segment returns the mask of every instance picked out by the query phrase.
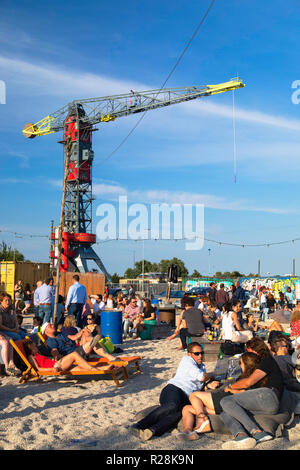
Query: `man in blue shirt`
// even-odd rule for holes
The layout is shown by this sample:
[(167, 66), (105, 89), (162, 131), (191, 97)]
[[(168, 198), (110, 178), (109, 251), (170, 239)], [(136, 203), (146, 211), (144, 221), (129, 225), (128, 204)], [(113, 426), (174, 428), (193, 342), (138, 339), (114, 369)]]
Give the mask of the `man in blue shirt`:
[(47, 278), (40, 287), (38, 287), (35, 291), (34, 297), (37, 304), (39, 308), (39, 315), (42, 319), (43, 323), (49, 323), (52, 317), (52, 306), (53, 292), (51, 284), (52, 278)]
[(176, 427), (182, 416), (182, 410), (186, 405), (190, 404), (189, 399), (189, 395), (195, 391), (200, 390), (203, 386), (205, 382), (211, 379), (211, 374), (207, 374), (205, 366), (202, 362), (203, 358), (203, 350), (201, 345), (196, 342), (191, 342), (187, 348), (188, 353), (181, 361), (175, 375), (167, 384), (163, 389), (160, 395), (160, 406), (155, 409), (144, 418), (134, 425), (133, 428), (139, 430), (139, 435), (142, 440), (148, 440), (154, 436), (160, 436), (171, 429)]
[(87, 300), (87, 294), (85, 286), (79, 283), (79, 277), (77, 274), (73, 276), (73, 283), (70, 287), (67, 295), (66, 306), (65, 304), (66, 309), (69, 315), (74, 315), (76, 318), (76, 322), (78, 327), (82, 327), (82, 319), (81, 319), (83, 307)]
[(244, 305), (246, 298), (245, 292), (241, 285), (239, 281), (236, 281), (235, 286), (236, 286), (236, 290), (234, 294), (234, 298), (240, 301), (242, 306), (244, 306)]

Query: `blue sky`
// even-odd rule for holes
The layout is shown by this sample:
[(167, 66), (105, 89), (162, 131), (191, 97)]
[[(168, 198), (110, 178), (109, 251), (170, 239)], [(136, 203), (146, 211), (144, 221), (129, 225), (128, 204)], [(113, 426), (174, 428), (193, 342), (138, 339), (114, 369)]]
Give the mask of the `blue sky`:
[[(217, 0), (202, 27), (168, 83), (168, 87), (221, 83), (237, 75), (245, 82), (246, 87), (235, 92), (236, 110), (237, 184), (234, 184), (233, 147), (232, 94), (228, 93), (149, 112), (128, 140), (112, 158), (102, 163), (128, 133), (137, 120), (136, 116), (125, 117), (99, 127), (93, 141), (95, 156), (93, 172), (94, 202), (94, 228), (97, 224), (96, 207), (102, 203), (115, 203), (119, 194), (127, 194), (129, 203), (203, 203), (205, 207), (205, 237), (219, 241), (248, 244), (299, 238), (300, 122), (300, 106), (292, 103), (292, 83), (300, 78), (298, 44), (300, 5), (296, 0), (265, 2), (250, 0), (225, 2)], [(74, 99), (128, 93), (130, 89), (143, 90), (159, 88), (166, 78), (211, 1), (152, 1), (78, 2), (67, 1), (26, 5), (22, 1), (4, 1), (0, 5), (0, 79), (6, 83), (6, 104), (0, 104), (0, 186), (3, 217), (0, 229), (35, 234), (48, 234), (51, 220), (59, 221), (61, 195), (62, 161), (61, 134), (55, 134), (26, 141), (21, 132), (26, 121), (36, 122)], [(266, 248), (245, 248), (221, 246), (206, 242), (200, 251), (186, 251), (184, 242), (166, 241), (145, 241), (145, 258), (154, 261), (175, 256), (184, 260), (190, 272), (196, 269), (202, 273), (237, 269), (245, 273), (256, 272), (259, 257), (262, 273), (285, 274), (291, 272), (292, 258), (296, 258), (296, 271), (299, 265), (298, 242)], [(110, 241), (96, 247), (108, 270), (120, 274), (142, 256), (142, 242)], [(49, 243), (46, 238), (24, 238), (16, 240), (16, 247), (33, 261), (48, 261)], [(0, 239), (13, 243), (11, 236), (0, 233)]]

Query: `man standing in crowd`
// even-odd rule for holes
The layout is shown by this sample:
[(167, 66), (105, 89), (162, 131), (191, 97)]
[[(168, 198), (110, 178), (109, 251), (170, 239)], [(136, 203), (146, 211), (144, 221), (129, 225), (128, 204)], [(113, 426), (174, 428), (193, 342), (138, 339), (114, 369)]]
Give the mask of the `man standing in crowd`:
[(35, 292), (35, 301), (39, 308), (39, 317), (42, 318), (43, 323), (50, 322), (52, 315), (52, 307), (53, 293), (53, 289), (51, 284), (52, 278), (47, 278), (40, 287), (37, 288)]
[(134, 285), (130, 285), (129, 288), (129, 295), (130, 297), (134, 297), (135, 295), (135, 290), (133, 286)]
[(236, 286), (236, 290), (234, 294), (234, 298), (240, 301), (243, 307), (246, 299), (245, 292), (242, 286), (241, 286), (239, 281), (236, 281), (235, 286)]
[(34, 308), (34, 312), (35, 316), (39, 316), (39, 302), (37, 296), (38, 298), (38, 288), (42, 286), (43, 282), (40, 280), (36, 282), (36, 290), (34, 292), (33, 300)]
[(194, 301), (192, 298), (188, 298), (185, 303), (185, 310), (183, 313), (182, 320), (185, 320), (186, 324), (186, 328), (181, 328), (179, 332), (183, 350), (186, 350), (187, 348), (186, 338), (193, 337), (199, 337), (203, 336), (204, 331), (205, 327), (203, 319), (203, 312), (198, 308), (194, 307)]
[(252, 288), (250, 291), (250, 295), (256, 297), (258, 297), (258, 290), (255, 283), (254, 285), (253, 283)]
[(72, 278), (73, 283), (70, 287), (68, 291), (66, 303), (65, 308), (69, 315), (74, 315), (76, 318), (76, 323), (78, 327), (82, 327), (82, 321), (81, 319), (83, 307), (87, 300), (87, 294), (85, 286), (79, 283), (79, 277), (76, 273)]
[(215, 282), (211, 282), (206, 294), (209, 298), (211, 302), (215, 302), (216, 300), (217, 284)]
[(229, 302), (229, 296), (227, 292), (224, 289), (224, 284), (222, 283), (221, 282), (219, 290), (217, 290), (216, 295), (216, 301), (219, 309), (222, 310), (222, 306)]

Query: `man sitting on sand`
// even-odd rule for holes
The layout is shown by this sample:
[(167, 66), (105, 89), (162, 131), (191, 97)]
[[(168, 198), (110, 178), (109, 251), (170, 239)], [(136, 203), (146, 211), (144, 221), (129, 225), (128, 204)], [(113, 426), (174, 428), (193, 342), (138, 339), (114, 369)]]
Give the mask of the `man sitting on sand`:
[(116, 358), (110, 354), (104, 351), (104, 349), (99, 346), (98, 341), (102, 338), (98, 335), (94, 337), (91, 337), (90, 341), (86, 342), (84, 345), (77, 347), (75, 340), (76, 338), (71, 335), (66, 335), (63, 333), (57, 333), (54, 324), (47, 323), (42, 326), (42, 330), (41, 332), (47, 336), (46, 342), (51, 352), (52, 357), (56, 360), (58, 360), (74, 351), (78, 352), (86, 361), (89, 355), (93, 350), (98, 355), (107, 358), (109, 362), (115, 360)]
[(188, 345), (188, 354), (182, 358), (175, 375), (162, 390), (160, 396), (160, 405), (145, 417), (133, 426), (133, 429), (138, 430), (140, 438), (146, 441), (150, 439), (154, 436), (160, 436), (166, 432), (176, 427), (182, 416), (182, 410), (189, 402), (189, 395), (195, 391), (202, 389), (205, 382), (211, 379), (212, 375), (206, 373), (206, 369), (203, 363), (203, 350), (201, 345), (196, 342), (193, 342)]

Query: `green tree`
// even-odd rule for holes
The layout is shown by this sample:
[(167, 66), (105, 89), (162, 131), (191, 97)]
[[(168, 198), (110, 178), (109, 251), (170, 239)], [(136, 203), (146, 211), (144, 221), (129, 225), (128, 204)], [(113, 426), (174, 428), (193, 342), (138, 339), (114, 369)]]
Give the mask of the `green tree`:
[(159, 264), (160, 268), (160, 272), (168, 272), (168, 267), (173, 264), (173, 265), (177, 266), (178, 270), (178, 277), (187, 277), (188, 275), (188, 270), (185, 266), (184, 262), (181, 260), (175, 257), (169, 260), (161, 260)]
[(4, 241), (2, 241), (0, 247), (0, 261), (24, 261), (25, 259), (24, 255), (17, 250), (12, 248), (12, 247), (7, 245)]
[(135, 279), (138, 275), (139, 274), (137, 270), (132, 268), (128, 268), (125, 272), (124, 274), (124, 278), (131, 279)]
[(118, 284), (120, 279), (120, 277), (117, 273), (113, 273), (115, 274), (111, 275), (111, 279), (112, 283), (114, 283)]
[(231, 278), (232, 276), (231, 277), (231, 272), (226, 271), (224, 272), (222, 277), (225, 278)]
[[(153, 264), (149, 261), (148, 260), (144, 260), (144, 273), (154, 272), (153, 268)], [(137, 261), (135, 264), (135, 269), (137, 272), (137, 274), (142, 274), (143, 270), (143, 261), (141, 260), (142, 261)]]
[(216, 272), (215, 275), (216, 278), (222, 278), (223, 276), (222, 272)]
[(243, 274), (238, 271), (234, 271), (231, 273), (231, 277), (235, 278), (242, 277), (245, 275)]
[(189, 277), (192, 278), (201, 278), (202, 276), (195, 268), (194, 271)]

